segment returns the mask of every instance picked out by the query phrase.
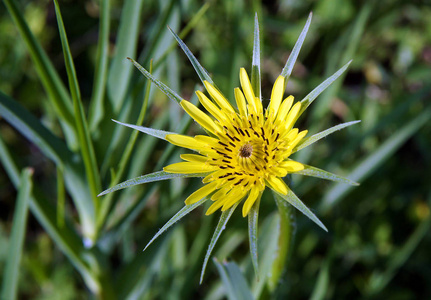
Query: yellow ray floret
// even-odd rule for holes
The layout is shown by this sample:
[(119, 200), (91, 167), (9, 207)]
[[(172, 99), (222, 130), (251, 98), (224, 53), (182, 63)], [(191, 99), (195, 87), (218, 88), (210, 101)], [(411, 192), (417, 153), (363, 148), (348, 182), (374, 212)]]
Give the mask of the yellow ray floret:
[(279, 76), (276, 81), (273, 87), (271, 96), (271, 100), (269, 106), (269, 115), (276, 116), (277, 113), (279, 109), (284, 92), (284, 85), (285, 79), (283, 76)]
[(180, 163), (175, 163), (164, 167), (164, 171), (170, 173), (188, 174), (197, 173), (204, 173), (216, 170), (219, 167), (215, 166), (212, 166), (208, 164), (200, 162), (178, 162)]
[(185, 200), (185, 204), (188, 205), (195, 203), (199, 201), (208, 195), (216, 189), (217, 183), (215, 182), (211, 182), (213, 183), (210, 183), (197, 190), (193, 193)]
[(219, 131), (216, 125), (212, 119), (206, 114), (190, 102), (185, 100), (181, 100), (180, 104), (187, 113), (198, 123), (204, 128), (211, 132), (211, 133), (216, 134), (217, 131)]
[(194, 150), (205, 150), (207, 145), (206, 143), (200, 142), (195, 139), (192, 137), (182, 135), (178, 134), (169, 134), (165, 136), (166, 140), (173, 144), (177, 146)]
[(247, 216), (251, 208), (257, 199), (259, 195), (259, 188), (255, 187), (253, 187), (250, 192), (245, 202), (244, 202), (242, 211), (243, 217)]
[(208, 92), (213, 99), (219, 106), (222, 110), (227, 111), (225, 112), (235, 113), (235, 111), (231, 105), (228, 101), (212, 84), (207, 81), (204, 81), (204, 84)]

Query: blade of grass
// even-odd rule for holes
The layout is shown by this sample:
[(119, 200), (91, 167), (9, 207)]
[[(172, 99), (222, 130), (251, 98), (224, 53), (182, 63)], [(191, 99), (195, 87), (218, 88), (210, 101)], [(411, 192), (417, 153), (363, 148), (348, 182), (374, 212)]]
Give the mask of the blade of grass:
[[(80, 92), (73, 60), (63, 22), (58, 1), (54, 0), (56, 14), (65, 61), (66, 69), (69, 81), (69, 85), (73, 101), (75, 121), (80, 145), (81, 152), (83, 159), (92, 201), (96, 215), (98, 212), (99, 203), (97, 197), (98, 191), (101, 191), (101, 182), (98, 170), (96, 158), (87, 123), (85, 116), (84, 109), (82, 104)], [(88, 238), (92, 239), (95, 237), (89, 236)]]
[(286, 78), (285, 83), (286, 85), (288, 81), (292, 72), (294, 65), (297, 59), (303, 43), (304, 41), (310, 26), (312, 18), (312, 12), (310, 12), (309, 16), (305, 25), (288, 59), (280, 75)]
[(260, 47), (259, 28), (258, 17), (257, 12), (255, 15), (254, 34), (253, 53), (252, 62), (251, 81), (252, 87), (256, 97), (258, 97), (262, 102), (261, 89), (261, 70), (260, 66), (261, 62), (260, 53)]
[(215, 231), (212, 237), (207, 251), (205, 257), (201, 273), (200, 280), (200, 284), (202, 283), (206, 268), (209, 259), (211, 255), (212, 251), (220, 236), (222, 232), (226, 227), (226, 225), (237, 206), (238, 206), (239, 202), (235, 204), (230, 208), (223, 212), (222, 213)]
[(127, 0), (123, 6), (117, 38), (116, 47), (116, 51), (109, 70), (108, 81), (108, 95), (115, 115), (118, 115), (120, 109), (123, 104), (127, 91), (129, 85), (133, 67), (126, 62), (126, 57), (136, 57), (136, 50), (138, 39), (138, 34), (140, 26), (140, 18), (144, 1), (142, 0)]
[(63, 127), (67, 128), (64, 132), (70, 146), (75, 150), (76, 144), (75, 125), (74, 123), (72, 102), (68, 93), (53, 65), (45, 52), (30, 30), (28, 25), (25, 20), (23, 14), (18, 8), (14, 0), (4, 0), (5, 5), (13, 19), (23, 39), (26, 44), (41, 82), (49, 96), (49, 99), (56, 112), (60, 116), (59, 120)]
[[(427, 107), (422, 113), (405, 125), (390, 137), (377, 149), (360, 162), (357, 166), (349, 175), (352, 180), (362, 182), (368, 177), (399, 149), (406, 141), (430, 119), (431, 113), (431, 108)], [(348, 193), (350, 192), (352, 187), (344, 184), (337, 184), (327, 192), (324, 197), (319, 208), (323, 213), (327, 213), (330, 209)]]
[(39, 120), (37, 119), (18, 103), (0, 92), (0, 114), (14, 127), (31, 142), (35, 144), (42, 152), (46, 156), (58, 165), (64, 165), (65, 180), (68, 191), (71, 195), (80, 217), (80, 221), (82, 229), (86, 236), (94, 234), (94, 208), (89, 197), (89, 193), (87, 184), (84, 180), (84, 172), (80, 163), (74, 161), (74, 155), (66, 146), (61, 139), (55, 136), (41, 124)]
[(28, 205), (32, 191), (32, 179), (33, 169), (27, 168), (22, 171), (20, 181), (20, 185), (18, 189), (18, 194), (13, 218), (12, 229), (4, 273), (2, 290), (1, 295), (1, 299), (17, 299), (18, 289), (18, 282), (21, 258), (22, 256), (27, 222), (28, 210)]
[(96, 58), (97, 58), (94, 78), (93, 90), (90, 103), (89, 122), (90, 131), (94, 132), (97, 128), (104, 115), (104, 101), (106, 89), (108, 63), (109, 41), (110, 17), (110, 0), (103, 0), (101, 3), (98, 42)]

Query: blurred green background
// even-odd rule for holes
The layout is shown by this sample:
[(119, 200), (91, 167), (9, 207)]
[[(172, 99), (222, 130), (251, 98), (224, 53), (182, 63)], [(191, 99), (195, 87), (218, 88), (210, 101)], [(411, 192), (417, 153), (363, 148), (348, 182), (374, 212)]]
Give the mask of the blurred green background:
[[(314, 18), (286, 90), (299, 100), (348, 61), (354, 59), (347, 72), (316, 100), (299, 121), (299, 129), (307, 129), (312, 134), (339, 123), (360, 119), (361, 123), (343, 130), (296, 154), (296, 160), (345, 176), (362, 184), (355, 187), (294, 175), (289, 179), (292, 189), (329, 229), (327, 234), (299, 212), (293, 212), (293, 236), (281, 277), (274, 283), (268, 267), (276, 262), (279, 218), (271, 193), (265, 193), (261, 202), (259, 263), (264, 270), (260, 281), (254, 277), (249, 254), (247, 222), (237, 210), (213, 252), (220, 264), (210, 262), (203, 284), (199, 285), (200, 268), (219, 213), (206, 218), (203, 209), (198, 209), (173, 227), (143, 253), (143, 248), (160, 227), (181, 208), (186, 197), (201, 184), (199, 179), (178, 179), (142, 185), (114, 193), (105, 219), (94, 230), (90, 211), (89, 226), (83, 224), (86, 207), (92, 201), (91, 192), (81, 188), (87, 181), (79, 143), (68, 130), (52, 99), (61, 97), (49, 93), (19, 27), (11, 17), (10, 3), (14, 3), (63, 83), (69, 85), (53, 1), (46, 0), (30, 1), (4, 1), (0, 8), (0, 87), (2, 103), (16, 103), (0, 107), (0, 274), (4, 291), (12, 241), (12, 227), (21, 228), (25, 236), (23, 247), (12, 250), (21, 254), (17, 287), (19, 299), (192, 299), (245, 299), (252, 296), (261, 299), (431, 299), (431, 244), (430, 225), (431, 185), (431, 1), (383, 0), (379, 1), (327, 0), (230, 1), (218, 0), (204, 2), (193, 0), (171, 1), (142, 0), (136, 1), (58, 1), (75, 66), (100, 181), (98, 193), (112, 185), (132, 131), (115, 124), (112, 119), (136, 124), (147, 91), (146, 80), (125, 58), (130, 55), (148, 69), (153, 58), (153, 74), (188, 100), (200, 86), (199, 78), (167, 29), (167, 24), (180, 35), (226, 96), (233, 100), (233, 89), (239, 85), (239, 67), (251, 68), (254, 13), (259, 15), (262, 49), (262, 91), (265, 102), (269, 99), (273, 83), (281, 71), (311, 10)], [(161, 170), (162, 165), (177, 161), (184, 151), (140, 133), (118, 181)], [(178, 106), (152, 86), (143, 126), (179, 132), (196, 133), (201, 130), (184, 115)], [(16, 190), (20, 183), (16, 171), (31, 166), (33, 191), (26, 224), (26, 205), (18, 219), (14, 219), (18, 199), (25, 199)], [(45, 140), (65, 156), (56, 160), (41, 140)], [(67, 180), (71, 164), (76, 166), (79, 185)], [(105, 32), (99, 31), (105, 8)], [(100, 45), (102, 33), (106, 44)], [(71, 101), (67, 91), (64, 98)]]

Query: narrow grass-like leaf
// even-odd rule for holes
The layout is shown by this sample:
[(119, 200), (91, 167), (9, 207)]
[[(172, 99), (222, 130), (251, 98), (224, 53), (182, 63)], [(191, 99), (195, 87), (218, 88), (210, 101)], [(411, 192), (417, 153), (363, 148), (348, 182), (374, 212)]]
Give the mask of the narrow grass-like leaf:
[(118, 184), (113, 187), (102, 192), (97, 196), (102, 196), (109, 193), (129, 187), (150, 182), (152, 182), (164, 180), (176, 178), (202, 177), (206, 177), (207, 173), (180, 174), (176, 173), (168, 173), (164, 171), (160, 171), (130, 179)]
[(206, 70), (199, 62), (187, 46), (175, 32), (168, 26), (168, 28), (173, 35), (177, 42), (188, 58), (194, 68), (202, 83), (203, 85), (204, 81), (207, 81), (214, 85), (214, 83), (209, 74)]
[(175, 134), (177, 133), (167, 131), (150, 128), (136, 125), (124, 123), (115, 120), (111, 120), (113, 121), (124, 126), (129, 127), (155, 137), (165, 140), (166, 135), (171, 134)]
[(281, 198), (289, 203), (300, 211), (306, 216), (314, 222), (325, 231), (328, 231), (324, 224), (312, 213), (309, 209), (293, 192), (289, 187), (287, 187), (288, 191), (287, 195), (284, 195), (279, 193), (275, 191)]
[(30, 30), (28, 25), (25, 20), (22, 12), (18, 8), (15, 1), (11, 0), (4, 0), (5, 5), (13, 19), (23, 39), (26, 44), (38, 75), (41, 80), (42, 84), (47, 92), (52, 105), (60, 117), (59, 120), (63, 126), (66, 126), (65, 135), (71, 145), (76, 144), (76, 139), (74, 125), (73, 111), (72, 102), (66, 89), (55, 68), (40, 44)]
[(57, 179), (57, 226), (61, 228), (62, 227), (64, 227), (65, 221), (65, 201), (66, 195), (64, 183), (63, 166), (59, 164), (56, 168), (57, 172), (56, 181)]
[(206, 268), (209, 259), (213, 249), (221, 234), (224, 229), (225, 229), (226, 225), (237, 206), (238, 206), (239, 202), (235, 204), (230, 208), (223, 212), (222, 213), (215, 231), (212, 237), (207, 251), (205, 257), (201, 273), (200, 280), (200, 284), (202, 283)]
[[(126, 167), (129, 161), (138, 136), (138, 131), (134, 131), (130, 136), (129, 140), (123, 153), (120, 160), (118, 169), (111, 183), (113, 186), (119, 183), (126, 169)], [(112, 205), (113, 197), (113, 193), (111, 195), (105, 198), (101, 204), (100, 211), (97, 222), (99, 228), (102, 228), (106, 220), (106, 218)], [(151, 81), (147, 79), (146, 89), (143, 104), (137, 121), (137, 125), (141, 125), (143, 122), (146, 114), (150, 92)], [(150, 64), (150, 73), (152, 70), (152, 61)]]
[(99, 33), (97, 50), (96, 59), (97, 57), (94, 79), (93, 90), (90, 103), (89, 122), (90, 131), (94, 132), (97, 128), (104, 115), (104, 101), (106, 88), (108, 63), (109, 41), (110, 15), (110, 0), (105, 0), (100, 3), (101, 8), (100, 12)]
[[(431, 107), (427, 107), (422, 113), (398, 130), (391, 136), (378, 148), (357, 165), (357, 166), (349, 175), (350, 178), (355, 181), (363, 181), (369, 176), (399, 149), (406, 141), (410, 137), (425, 124), (430, 120), (431, 112)], [(351, 190), (350, 186), (339, 184), (337, 184), (325, 194), (320, 207), (321, 211), (325, 213), (336, 203), (340, 200)]]
[(310, 300), (321, 300), (326, 299), (327, 294), (329, 287), (330, 278), (329, 269), (330, 261), (330, 257), (326, 257), (321, 265), (320, 271), (318, 276), (317, 281), (313, 290)]
[(209, 198), (206, 197), (193, 204), (184, 206), (184, 207), (173, 216), (156, 234), (145, 247), (143, 251), (148, 248), (148, 246), (152, 244), (155, 239), (156, 239), (164, 232), (178, 221), (184, 217), (186, 215), (195, 209), (202, 204), (206, 202)]
[(347, 127), (358, 123), (362, 121), (358, 120), (357, 121), (353, 121), (340, 124), (332, 127), (328, 129), (301, 140), (298, 144), (293, 150), (292, 153), (294, 153), (312, 144), (329, 135), (336, 131), (340, 130)]
[(26, 229), (28, 212), (28, 207), (32, 191), (32, 179), (33, 169), (27, 168), (22, 171), (14, 215), (13, 220), (9, 246), (4, 272), (1, 296), (2, 299), (15, 299), (17, 298), (20, 263), (22, 255)]
[(348, 67), (352, 61), (351, 59), (348, 63), (347, 63), (335, 73), (331, 76), (328, 78), (318, 86), (305, 97), (301, 101), (301, 108), (299, 113), (298, 116), (302, 114), (305, 110), (317, 97), (318, 96), (339, 77), (343, 74), (343, 73)]
[(124, 4), (121, 16), (119, 28), (117, 36), (116, 47), (116, 51), (109, 70), (108, 81), (108, 91), (111, 104), (115, 113), (118, 114), (124, 102), (127, 91), (129, 86), (133, 68), (129, 65), (125, 59), (127, 57), (135, 57), (140, 27), (141, 24), (140, 17), (143, 11), (142, 8), (144, 1), (142, 0), (127, 0)]
[(97, 212), (98, 205), (97, 194), (101, 187), (101, 183), (95, 153), (88, 129), (87, 122), (85, 118), (84, 108), (82, 104), (80, 92), (73, 60), (63, 22), (60, 10), (57, 0), (54, 0), (56, 16), (65, 60), (66, 69), (69, 81), (69, 85), (73, 101), (75, 122), (79, 139), (81, 152), (85, 166), (88, 183), (95, 210)]
[(262, 192), (250, 210), (248, 217), (248, 227), (250, 250), (251, 258), (253, 266), (257, 280), (259, 280), (258, 263), (258, 220), (260, 201), (262, 194)]
[(267, 280), (268, 286), (271, 292), (274, 292), (278, 286), (282, 275), (286, 267), (289, 252), (293, 238), (294, 230), (295, 225), (292, 218), (292, 206), (277, 194), (273, 192), (279, 215), (280, 216), (279, 221), (277, 233), (277, 248), (273, 256), (273, 261), (271, 265), (271, 269)]
[(293, 68), (298, 56), (310, 26), (312, 18), (312, 12), (310, 12), (309, 16), (305, 25), (296, 43), (281, 73), (281, 77), (282, 76), (286, 78), (285, 83), (286, 85), (292, 72)]
[(91, 235), (94, 231), (93, 221), (94, 207), (89, 197), (88, 184), (84, 180), (85, 176), (80, 164), (72, 161), (74, 155), (66, 146), (62, 140), (54, 135), (40, 123), (41, 122), (19, 104), (0, 92), (0, 115), (4, 118), (24, 136), (31, 142), (35, 144), (46, 156), (57, 164), (64, 164), (65, 180), (68, 191), (71, 195), (74, 202), (79, 213), (82, 229), (85, 234)]
[(151, 73), (149, 72), (138, 63), (134, 60), (128, 56), (127, 60), (128, 58), (135, 66), (145, 77), (153, 82), (167, 97), (176, 102), (179, 103), (183, 100), (182, 99), (179, 95), (164, 84), (151, 75)]
[(255, 17), (254, 31), (253, 54), (252, 60), (251, 81), (252, 87), (256, 97), (258, 97), (262, 102), (261, 95), (261, 70), (260, 66), (261, 62), (260, 53), (260, 44), (259, 29), (258, 16), (256, 12)]
[(360, 184), (358, 183), (343, 177), (318, 168), (307, 165), (304, 165), (304, 169), (300, 171), (293, 173), (294, 174), (309, 176), (333, 181), (341, 183), (348, 184), (353, 186), (357, 186)]
[(252, 300), (253, 298), (250, 290), (244, 277), (236, 263), (232, 262), (224, 263), (218, 263), (217, 259), (213, 258), (213, 262), (214, 262), (218, 270), (224, 286), (227, 292), (227, 298), (231, 300)]

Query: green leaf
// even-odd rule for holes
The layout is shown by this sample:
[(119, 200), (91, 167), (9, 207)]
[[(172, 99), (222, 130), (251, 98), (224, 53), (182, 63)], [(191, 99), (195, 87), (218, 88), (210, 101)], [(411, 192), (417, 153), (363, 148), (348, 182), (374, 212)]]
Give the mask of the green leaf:
[(226, 225), (237, 206), (238, 206), (239, 202), (237, 202), (230, 208), (223, 212), (222, 213), (215, 231), (212, 237), (207, 251), (205, 257), (201, 273), (200, 280), (200, 284), (202, 283), (206, 268), (209, 259), (213, 249), (221, 234), (224, 229), (225, 229)]
[(150, 182), (158, 181), (176, 178), (202, 177), (204, 177), (209, 173), (196, 173), (188, 174), (168, 173), (164, 171), (160, 171), (148, 174), (128, 180), (118, 184), (113, 187), (102, 192), (97, 196), (100, 196), (119, 190), (129, 187)]
[[(67, 73), (69, 81), (69, 85), (73, 101), (75, 122), (79, 140), (81, 152), (83, 159), (94, 208), (97, 213), (98, 210), (98, 204), (97, 193), (101, 188), (101, 182), (94, 150), (88, 129), (78, 83), (72, 55), (70, 49), (60, 10), (57, 0), (54, 0), (56, 14), (63, 51)], [(93, 237), (88, 237), (92, 239)]]
[(343, 73), (348, 67), (352, 61), (351, 59), (348, 63), (347, 63), (335, 73), (331, 76), (328, 78), (318, 86), (305, 97), (301, 101), (301, 108), (299, 113), (298, 116), (300, 116), (313, 101), (329, 86), (339, 77), (343, 74)]
[[(358, 164), (355, 168), (349, 175), (350, 178), (355, 181), (363, 181), (390, 158), (413, 134), (431, 119), (431, 107), (427, 107), (422, 113), (399, 129), (374, 151)], [(320, 208), (322, 212), (326, 213), (331, 208), (347, 194), (351, 191), (351, 187), (345, 185), (337, 184), (327, 192), (323, 198)]]
[(175, 134), (177, 133), (167, 131), (150, 128), (141, 126), (124, 123), (111, 119), (113, 121), (124, 126), (137, 130), (152, 136), (156, 137), (160, 139), (166, 140), (166, 135), (171, 134)]
[(176, 102), (179, 103), (183, 100), (182, 99), (179, 95), (164, 84), (151, 75), (151, 73), (149, 72), (138, 63), (134, 60), (128, 56), (127, 60), (128, 58), (135, 66), (145, 77), (153, 82), (167, 97)]
[(326, 298), (327, 298), (328, 289), (329, 289), (330, 276), (329, 272), (330, 262), (330, 256), (326, 257), (321, 265), (320, 271), (314, 288), (310, 299), (313, 300), (322, 300)]
[(293, 68), (298, 56), (310, 26), (312, 18), (312, 12), (310, 12), (309, 16), (305, 25), (296, 43), (281, 73), (281, 77), (282, 76), (286, 78), (285, 83), (286, 85), (292, 72)]
[(127, 0), (124, 4), (121, 16), (119, 28), (117, 35), (116, 48), (115, 55), (109, 70), (108, 81), (108, 90), (109, 98), (115, 114), (117, 115), (124, 103), (126, 96), (132, 73), (132, 67), (125, 61), (126, 57), (135, 57), (141, 23), (140, 22), (144, 0)]
[(256, 97), (258, 97), (262, 102), (261, 93), (261, 71), (260, 64), (261, 66), (260, 49), (259, 26), (257, 12), (255, 15), (254, 34), (253, 53), (252, 62), (251, 81), (252, 87)]
[(22, 171), (14, 214), (10, 242), (8, 249), (8, 254), (6, 259), (6, 263), (4, 271), (3, 282), (1, 297), (3, 299), (16, 299), (17, 297), (19, 272), (21, 259), (23, 251), (23, 244), (24, 244), (28, 212), (28, 207), (32, 191), (32, 179), (33, 169), (27, 168)]
[(279, 193), (275, 191), (274, 192), (278, 194), (281, 198), (289, 203), (300, 211), (306, 216), (314, 222), (325, 231), (328, 231), (324, 224), (312, 213), (309, 209), (293, 192), (289, 187), (287, 187), (288, 191), (287, 195), (284, 195)]
[(187, 46), (175, 32), (168, 26), (168, 28), (175, 38), (179, 45), (186, 55), (194, 68), (197, 74), (202, 82), (207, 81), (212, 84), (214, 85), (214, 83), (206, 69), (202, 67), (202, 66)]
[(248, 225), (249, 239), (251, 259), (257, 280), (259, 280), (258, 265), (258, 220), (260, 200), (262, 195), (262, 192), (258, 197), (256, 201), (253, 205), (248, 215)]
[(89, 123), (90, 131), (94, 132), (97, 128), (104, 115), (104, 103), (107, 78), (109, 43), (110, 13), (110, 0), (105, 0), (100, 2), (101, 9), (100, 16), (98, 42), (96, 58), (97, 57), (92, 96), (90, 102)]
[(279, 216), (280, 216), (279, 221), (277, 233), (278, 233), (277, 240), (277, 248), (274, 254), (270, 272), (268, 280), (268, 286), (271, 292), (275, 291), (280, 281), (280, 279), (286, 267), (289, 252), (293, 238), (295, 227), (294, 221), (292, 219), (292, 210), (291, 205), (287, 203), (284, 199), (279, 196), (278, 194), (274, 193), (275, 201), (277, 205)]
[(195, 209), (202, 204), (206, 202), (209, 198), (206, 197), (193, 204), (184, 206), (184, 207), (173, 216), (156, 234), (145, 247), (143, 251), (148, 248), (148, 246), (152, 244), (155, 239), (156, 239), (164, 232), (178, 221), (184, 217), (186, 215)]
[(329, 135), (336, 131), (340, 130), (347, 127), (358, 123), (362, 121), (358, 120), (357, 121), (353, 121), (340, 124), (332, 127), (328, 129), (313, 135), (313, 136), (308, 137), (301, 140), (298, 144), (293, 150), (292, 153), (294, 153), (312, 144)]
[(34, 63), (38, 76), (41, 80), (42, 84), (47, 92), (52, 105), (59, 116), (59, 120), (65, 130), (66, 138), (71, 146), (76, 145), (76, 138), (75, 134), (72, 102), (68, 93), (54, 66), (51, 62), (40, 44), (30, 30), (28, 25), (25, 20), (23, 15), (16, 5), (16, 1), (10, 0), (4, 0), (5, 6), (6, 6), (27, 46), (31, 57)]
[(222, 282), (227, 292), (227, 298), (231, 300), (241, 300), (254, 299), (252, 294), (247, 284), (247, 282), (237, 264), (233, 262), (224, 263), (220, 263), (213, 257), (213, 261), (215, 264), (222, 280)]
[(328, 172), (324, 170), (313, 167), (308, 165), (304, 165), (304, 169), (300, 171), (293, 173), (294, 174), (302, 175), (320, 178), (338, 182), (355, 186), (359, 186), (359, 183), (353, 181), (338, 175)]

